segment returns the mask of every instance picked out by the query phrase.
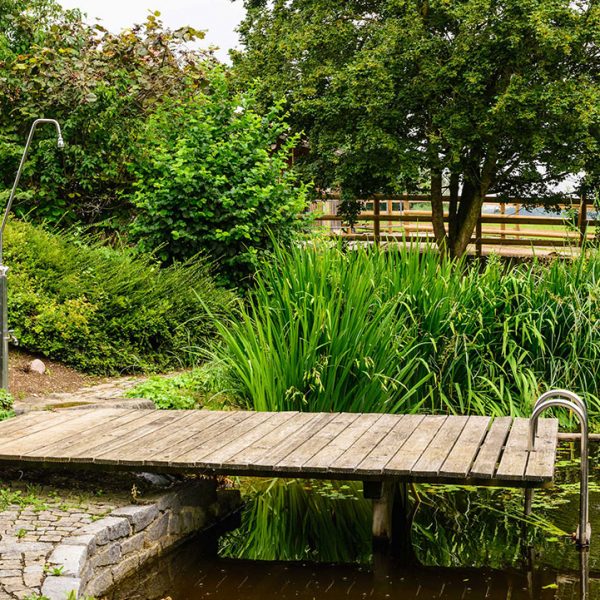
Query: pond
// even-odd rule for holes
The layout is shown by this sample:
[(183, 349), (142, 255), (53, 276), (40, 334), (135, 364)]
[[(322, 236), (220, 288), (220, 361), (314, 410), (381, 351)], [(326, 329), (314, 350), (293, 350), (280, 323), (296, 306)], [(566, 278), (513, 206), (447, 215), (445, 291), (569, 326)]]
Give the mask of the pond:
[(207, 542), (206, 534), (184, 545), (133, 576), (108, 595), (109, 600), (158, 600), (169, 597), (173, 600), (265, 600), (269, 598), (379, 600), (391, 598), (448, 599), (600, 599), (600, 473), (595, 467), (599, 449), (592, 454), (590, 513), (593, 534), (591, 550), (579, 553), (568, 536), (576, 527), (578, 515), (578, 468), (573, 446), (562, 447), (557, 466), (557, 485), (549, 490), (536, 491), (533, 518), (525, 523), (522, 514), (523, 490), (461, 488), (454, 486), (417, 486), (412, 495), (418, 498), (412, 528), (412, 550), (399, 560), (371, 554), (371, 505), (363, 498), (360, 483), (292, 480), (239, 480), (246, 499), (239, 528)]

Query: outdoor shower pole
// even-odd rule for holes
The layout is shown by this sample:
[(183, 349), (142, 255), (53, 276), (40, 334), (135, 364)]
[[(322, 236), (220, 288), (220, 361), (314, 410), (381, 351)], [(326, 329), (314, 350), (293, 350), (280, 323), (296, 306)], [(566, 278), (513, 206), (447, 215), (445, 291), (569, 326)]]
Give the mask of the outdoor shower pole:
[(9, 198), (0, 228), (0, 334), (1, 338), (0, 343), (0, 387), (8, 391), (9, 386), (8, 377), (8, 345), (10, 338), (10, 333), (8, 329), (7, 288), (7, 277), (8, 267), (3, 264), (3, 246), (4, 232), (8, 217), (22, 173), (23, 167), (27, 158), (35, 130), (39, 124), (52, 124), (56, 127), (57, 133), (57, 144), (60, 149), (64, 147), (61, 129), (59, 123), (53, 119), (37, 119), (32, 124)]

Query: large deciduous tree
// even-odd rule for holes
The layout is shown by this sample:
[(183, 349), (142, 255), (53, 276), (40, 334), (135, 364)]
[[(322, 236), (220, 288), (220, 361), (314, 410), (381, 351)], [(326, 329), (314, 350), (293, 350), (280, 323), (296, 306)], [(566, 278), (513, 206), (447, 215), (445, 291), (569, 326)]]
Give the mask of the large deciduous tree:
[[(535, 195), (549, 200), (554, 185), (570, 175), (582, 173), (597, 163), (599, 148), (600, 96), (600, 5), (593, 0), (246, 0), (247, 16), (240, 29), (245, 50), (234, 54), (234, 62), (241, 82), (257, 79), (263, 103), (283, 94), (288, 100), (293, 125), (307, 134), (310, 150), (305, 166), (319, 186), (339, 186), (346, 197), (356, 198), (379, 192), (402, 192), (426, 184), (432, 199), (434, 232), (439, 245), (452, 255), (462, 255), (468, 245), (486, 194)], [(444, 218), (444, 209), (450, 212), (447, 224)]]

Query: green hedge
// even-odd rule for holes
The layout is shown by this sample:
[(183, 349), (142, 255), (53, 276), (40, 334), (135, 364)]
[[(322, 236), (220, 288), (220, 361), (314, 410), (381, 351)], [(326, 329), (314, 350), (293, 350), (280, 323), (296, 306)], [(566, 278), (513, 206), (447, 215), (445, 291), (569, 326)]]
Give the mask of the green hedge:
[(192, 364), (197, 353), (214, 334), (213, 315), (226, 315), (234, 299), (233, 294), (215, 285), (207, 262), (197, 257), (185, 264), (160, 269), (151, 255), (140, 254), (132, 249), (114, 249), (96, 241), (78, 239), (74, 234), (52, 233), (27, 223), (12, 221), (6, 230), (4, 263), (9, 266), (9, 323), (21, 346), (88, 372), (110, 374), (173, 368)]

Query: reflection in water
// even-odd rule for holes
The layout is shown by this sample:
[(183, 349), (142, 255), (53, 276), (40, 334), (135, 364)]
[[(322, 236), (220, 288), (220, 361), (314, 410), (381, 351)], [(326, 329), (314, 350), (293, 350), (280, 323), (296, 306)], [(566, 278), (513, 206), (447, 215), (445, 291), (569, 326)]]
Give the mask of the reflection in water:
[[(242, 515), (242, 527), (224, 536), (208, 555), (206, 536), (163, 559), (116, 590), (110, 600), (140, 599), (153, 600), (169, 596), (174, 600), (226, 599), (231, 600), (265, 600), (269, 598), (323, 599), (406, 598), (458, 600), (464, 598), (510, 599), (600, 600), (600, 544), (592, 544), (590, 551), (578, 552), (564, 532), (573, 530), (577, 521), (578, 485), (569, 468), (559, 470), (559, 485), (552, 490), (536, 493), (534, 509), (536, 521), (523, 528), (521, 491), (423, 486), (417, 490), (421, 500), (412, 529), (412, 541), (419, 564), (408, 566), (371, 553), (371, 507), (362, 497), (360, 484), (281, 480), (244, 482), (248, 501)], [(600, 522), (595, 522), (600, 496), (597, 486), (592, 486), (591, 505), (592, 531), (600, 534)]]

